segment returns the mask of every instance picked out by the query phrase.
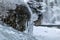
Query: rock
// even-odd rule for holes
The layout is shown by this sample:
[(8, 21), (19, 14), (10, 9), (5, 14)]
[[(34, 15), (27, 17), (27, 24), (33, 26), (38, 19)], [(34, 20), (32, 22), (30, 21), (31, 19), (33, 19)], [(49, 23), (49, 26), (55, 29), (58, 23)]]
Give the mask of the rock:
[(13, 9), (8, 10), (8, 15), (5, 19), (4, 17), (2, 21), (8, 25), (19, 31), (23, 32), (25, 29), (26, 20), (27, 21), (31, 20), (30, 19), (31, 14), (30, 13), (28, 9), (25, 5), (16, 5), (16, 9), (12, 10)]

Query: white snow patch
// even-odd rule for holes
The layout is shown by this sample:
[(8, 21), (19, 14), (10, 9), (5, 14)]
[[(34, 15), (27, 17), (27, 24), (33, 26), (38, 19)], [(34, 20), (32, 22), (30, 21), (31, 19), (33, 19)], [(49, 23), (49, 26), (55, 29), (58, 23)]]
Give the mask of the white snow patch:
[(54, 2), (54, 0), (49, 0), (50, 2)]
[(54, 28), (42, 27), (38, 27), (34, 26), (33, 31), (33, 35), (36, 36), (37, 39), (40, 40), (60, 40), (60, 29)]
[(38, 19), (38, 15), (35, 13), (33, 14), (32, 15), (32, 19), (31, 17), (32, 21), (36, 21)]
[(30, 0), (24, 0), (24, 2), (28, 2)]

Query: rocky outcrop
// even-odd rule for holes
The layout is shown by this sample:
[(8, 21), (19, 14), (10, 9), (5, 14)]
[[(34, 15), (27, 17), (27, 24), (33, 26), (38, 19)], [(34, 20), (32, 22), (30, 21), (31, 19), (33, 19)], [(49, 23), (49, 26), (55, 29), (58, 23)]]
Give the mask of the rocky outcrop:
[[(34, 0), (36, 1), (30, 0), (32, 1), (27, 2), (33, 13), (37, 13), (35, 14), (38, 15), (38, 18), (35, 22), (34, 20), (34, 25), (37, 26), (41, 25), (41, 21), (43, 18), (43, 14), (41, 13), (42, 7), (42, 6), (40, 2), (43, 2), (40, 0)], [(38, 1), (39, 1), (39, 2), (38, 3)]]
[(26, 20), (27, 21), (31, 20), (30, 19), (30, 13), (28, 9), (25, 5), (16, 5), (16, 9), (12, 10), (13, 9), (8, 10), (8, 16), (7, 17), (2, 19), (2, 21), (8, 25), (9, 25), (16, 29), (20, 31), (24, 31), (25, 29)]

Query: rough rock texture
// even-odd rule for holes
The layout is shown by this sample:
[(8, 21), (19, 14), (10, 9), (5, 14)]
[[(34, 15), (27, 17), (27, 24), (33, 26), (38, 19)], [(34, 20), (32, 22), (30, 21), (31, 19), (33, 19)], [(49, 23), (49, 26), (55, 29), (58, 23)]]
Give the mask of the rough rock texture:
[(40, 26), (41, 24), (41, 22), (43, 18), (42, 14), (40, 14), (38, 18), (38, 20), (34, 21), (35, 25), (36, 26)]
[(7, 24), (20, 31), (24, 31), (25, 29), (26, 20), (27, 21), (31, 20), (30, 19), (30, 15), (29, 11), (25, 5), (16, 5), (16, 9), (12, 10), (13, 9), (8, 10), (8, 16), (7, 17), (2, 19), (3, 22)]
[[(42, 6), (41, 3), (40, 3), (42, 0), (40, 0), (40, 1), (39, 0), (35, 0), (35, 1), (29, 1), (29, 2), (27, 2), (33, 13), (36, 13), (38, 15), (38, 19), (36, 21), (34, 21), (35, 26), (38, 26), (41, 25), (41, 21), (43, 19), (43, 15), (40, 10), (42, 10)], [(39, 2), (38, 2), (39, 1)]]

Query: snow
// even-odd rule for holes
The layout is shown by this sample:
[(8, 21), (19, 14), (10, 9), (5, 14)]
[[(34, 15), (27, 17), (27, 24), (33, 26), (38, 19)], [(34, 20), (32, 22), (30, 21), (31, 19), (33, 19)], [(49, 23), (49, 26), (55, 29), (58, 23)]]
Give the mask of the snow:
[(29, 35), (28, 34), (17, 31), (14, 29), (13, 28), (4, 26), (0, 24), (0, 40), (60, 40), (60, 29), (56, 28), (52, 27), (54, 28), (45, 27), (39, 26), (35, 27), (37, 26), (33, 26), (33, 36)]
[(55, 0), (50, 0), (48, 1), (53, 2)]
[(34, 26), (33, 31), (33, 35), (36, 36), (37, 39), (40, 40), (60, 40), (60, 29), (55, 28), (43, 27), (39, 26), (39, 27)]
[(31, 15), (33, 16), (31, 17), (32, 21), (36, 21), (38, 19), (38, 15), (36, 13)]
[(32, 36), (25, 33), (20, 32), (10, 27), (6, 26), (4, 26), (0, 24), (0, 40), (36, 40), (35, 37)]
[[(38, 26), (36, 27), (36, 26), (33, 26), (33, 24), (30, 22), (29, 27), (30, 29), (27, 30), (31, 31), (30, 33), (32, 33), (33, 30), (33, 35), (29, 35), (28, 33), (26, 34), (26, 33), (23, 33), (16, 30), (10, 27), (6, 26), (0, 24), (0, 40), (60, 40), (60, 29), (57, 28), (42, 27), (42, 26), (39, 26), (39, 27)], [(52, 21), (55, 20), (54, 24), (60, 24), (60, 18), (59, 17), (60, 17), (60, 14), (59, 14), (60, 13), (60, 7), (57, 6), (53, 6), (53, 8), (51, 8), (51, 10), (50, 10), (50, 7), (48, 6), (49, 9), (48, 10), (50, 11), (48, 13), (50, 13), (50, 14), (46, 14), (44, 13), (46, 10), (45, 9), (47, 5), (45, 3), (42, 2), (41, 4), (42, 4), (43, 7), (43, 10), (38, 10), (40, 11), (46, 15), (44, 15), (44, 18), (45, 16), (47, 17), (48, 16), (48, 19), (46, 18), (46, 20), (48, 20), (48, 22), (47, 23), (45, 22), (45, 19), (43, 20), (43, 24), (48, 24), (48, 25), (51, 24)], [(29, 0), (22, 0), (22, 1), (21, 0), (8, 0), (7, 1), (5, 0), (5, 2), (4, 3), (5, 5), (9, 5), (8, 3), (10, 3), (10, 2), (13, 3), (12, 5), (13, 5), (13, 6), (11, 6), (11, 7), (14, 7), (15, 9), (14, 4), (20, 4), (20, 1), (21, 1), (21, 3), (25, 4), (23, 2), (24, 1), (24, 2), (28, 2)], [(26, 6), (27, 6), (31, 14), (31, 20), (34, 21), (38, 19), (38, 17), (37, 14), (32, 14), (32, 12), (28, 5), (26, 4)], [(54, 1), (54, 0), (50, 0), (50, 2)], [(53, 14), (52, 14), (52, 11), (53, 11)], [(35, 7), (38, 5), (34, 6)], [(59, 13), (57, 14), (57, 13)], [(49, 22), (49, 21), (51, 21)], [(1, 2), (1, 1), (0, 1)], [(6, 4), (5, 3), (6, 3)], [(10, 7), (10, 6), (9, 7)], [(52, 23), (53, 24), (53, 23)], [(33, 27), (32, 27), (33, 26)], [(33, 29), (32, 29), (33, 28)]]
[(28, 2), (30, 0), (24, 0), (24, 2)]

